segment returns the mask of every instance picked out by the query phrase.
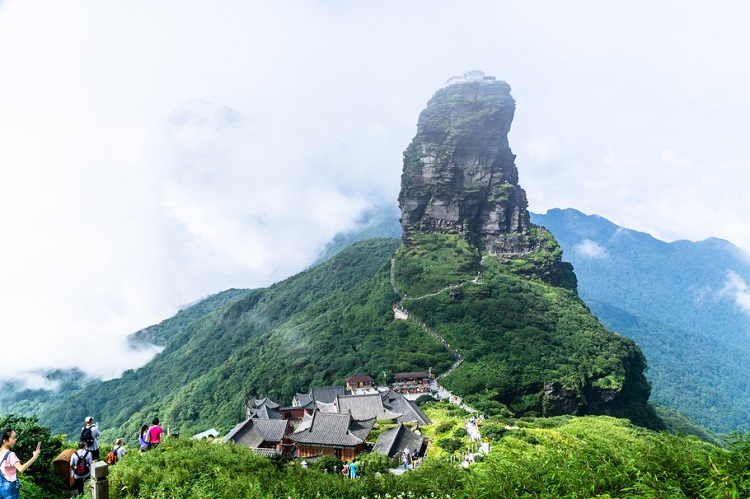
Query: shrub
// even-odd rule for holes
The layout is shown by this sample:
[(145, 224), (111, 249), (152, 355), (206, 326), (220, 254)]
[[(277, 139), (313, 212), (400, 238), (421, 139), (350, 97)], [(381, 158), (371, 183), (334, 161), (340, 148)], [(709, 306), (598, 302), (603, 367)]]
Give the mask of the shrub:
[(341, 459), (333, 455), (324, 455), (311, 463), (310, 468), (321, 471), (332, 473), (336, 471), (341, 470), (343, 463)]
[(414, 401), (417, 406), (421, 407), (427, 405), (436, 401), (434, 397), (431, 395), (425, 394), (420, 396)]
[(22, 463), (31, 458), (38, 442), (42, 443), (40, 458), (20, 477), (24, 488), (23, 497), (32, 499), (39, 498), (60, 497), (65, 495), (65, 490), (60, 474), (54, 467), (53, 461), (63, 449), (62, 436), (58, 435), (52, 436), (50, 429), (40, 424), (37, 418), (8, 414), (0, 418), (0, 429), (11, 428), (17, 433), (18, 441), (12, 450), (18, 457)]
[(367, 476), (373, 474), (386, 472), (391, 466), (392, 461), (388, 456), (378, 453), (363, 453), (358, 455), (356, 459), (361, 466), (358, 472), (361, 476)]
[(437, 434), (444, 433), (451, 430), (456, 424), (455, 420), (447, 420), (436, 425), (435, 429), (435, 433)]
[(463, 442), (461, 439), (455, 438), (446, 437), (439, 440), (435, 443), (446, 451), (451, 454), (460, 450), (463, 448)]

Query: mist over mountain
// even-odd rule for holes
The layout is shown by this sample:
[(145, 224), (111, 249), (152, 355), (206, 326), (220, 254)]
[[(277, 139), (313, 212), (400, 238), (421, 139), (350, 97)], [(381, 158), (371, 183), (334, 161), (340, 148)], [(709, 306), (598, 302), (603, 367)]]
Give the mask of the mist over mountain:
[[(664, 427), (647, 402), (651, 390), (644, 376), (645, 358), (634, 341), (606, 329), (578, 297), (571, 265), (562, 261), (560, 247), (549, 231), (531, 222), (525, 194), (507, 137), (516, 106), (508, 84), (472, 71), (439, 89), (419, 116), (416, 135), (404, 153), (400, 200), (402, 239), (371, 239), (351, 245), (318, 265), (264, 289), (223, 291), (134, 336), (132, 344), (155, 344), (164, 348), (146, 365), (111, 381), (93, 383), (38, 406), (39, 419), (57, 431), (73, 432), (85, 415), (96, 414), (107, 435), (135, 435), (141, 424), (156, 415), (168, 426), (188, 434), (213, 426), (225, 431), (244, 417), (246, 401), (258, 393), (288, 404), (295, 393), (341, 383), (346, 376), (428, 370), (445, 376), (440, 382), (483, 413), (521, 416), (588, 415), (604, 414), (627, 418), (654, 429)], [(360, 234), (394, 230), (389, 216), (375, 211), (362, 221)], [(360, 236), (350, 234), (332, 242), (331, 252)]]

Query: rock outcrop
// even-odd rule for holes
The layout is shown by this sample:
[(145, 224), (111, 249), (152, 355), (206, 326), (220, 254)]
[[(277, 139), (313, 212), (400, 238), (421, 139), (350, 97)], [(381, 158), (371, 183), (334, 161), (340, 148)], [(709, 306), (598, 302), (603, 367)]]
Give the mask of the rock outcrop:
[(452, 79), (432, 97), (419, 117), (417, 134), (405, 152), (399, 203), (405, 241), (412, 232), (454, 231), (492, 255), (521, 254), (534, 249), (529, 237), (530, 222), (525, 191), (519, 185), (515, 157), (509, 146), (508, 136), (515, 109), (515, 103), (508, 84), (476, 71)]

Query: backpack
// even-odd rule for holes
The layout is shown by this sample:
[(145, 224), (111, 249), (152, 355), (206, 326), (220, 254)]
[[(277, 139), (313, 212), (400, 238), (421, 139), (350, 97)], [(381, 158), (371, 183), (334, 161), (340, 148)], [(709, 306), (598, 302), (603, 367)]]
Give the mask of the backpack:
[(94, 442), (93, 434), (92, 433), (91, 428), (90, 426), (86, 426), (82, 429), (81, 433), (80, 440), (86, 443), (88, 447), (93, 446)]
[(112, 448), (106, 457), (106, 461), (108, 465), (112, 465), (116, 463), (118, 460), (118, 453), (119, 447), (112, 447)]
[(88, 475), (90, 472), (90, 468), (89, 464), (86, 459), (89, 454), (88, 449), (82, 458), (79, 454), (78, 459), (76, 464), (74, 467), (74, 471), (75, 475), (79, 476), (79, 477)]

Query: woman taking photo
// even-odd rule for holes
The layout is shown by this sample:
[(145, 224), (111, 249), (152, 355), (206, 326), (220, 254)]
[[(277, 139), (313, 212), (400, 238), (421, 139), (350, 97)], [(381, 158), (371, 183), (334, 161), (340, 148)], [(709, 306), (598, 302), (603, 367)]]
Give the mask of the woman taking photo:
[(24, 473), (39, 456), (41, 452), (41, 442), (39, 442), (31, 458), (23, 465), (11, 448), (16, 444), (17, 438), (16, 432), (9, 428), (0, 431), (0, 438), (3, 442), (0, 446), (0, 498), (5, 499), (20, 499), (20, 483), (18, 480), (17, 473)]

